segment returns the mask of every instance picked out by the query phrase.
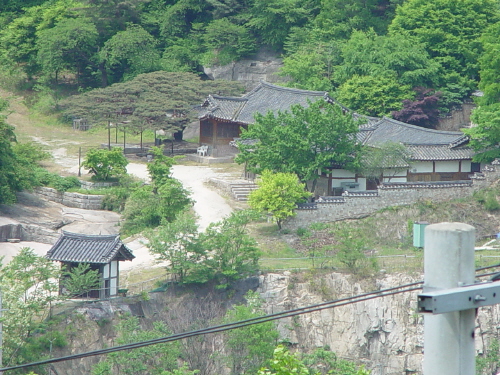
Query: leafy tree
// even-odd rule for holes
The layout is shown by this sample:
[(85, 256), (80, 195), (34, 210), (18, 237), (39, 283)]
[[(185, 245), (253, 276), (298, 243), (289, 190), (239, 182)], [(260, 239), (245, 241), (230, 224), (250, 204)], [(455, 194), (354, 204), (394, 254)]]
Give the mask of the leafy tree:
[(126, 30), (120, 31), (105, 42), (103, 47), (99, 53), (100, 58), (113, 73), (115, 82), (123, 79), (128, 80), (140, 74), (160, 70), (160, 53), (156, 48), (157, 40), (142, 27), (139, 25), (129, 24)]
[(245, 26), (236, 25), (226, 18), (222, 18), (214, 21), (207, 25), (204, 35), (205, 48), (208, 50), (207, 57), (209, 63), (215, 63), (220, 65), (224, 65), (237, 60), (255, 51), (256, 47), (255, 40)]
[(438, 105), (441, 94), (429, 89), (420, 88), (413, 89), (417, 94), (416, 100), (412, 101), (407, 99), (403, 100), (403, 108), (399, 111), (392, 112), (392, 117), (396, 120), (415, 125), (427, 128), (435, 129), (439, 121), (439, 110)]
[(342, 84), (356, 76), (373, 76), (377, 77), (386, 76), (394, 77), (397, 82), (402, 85), (407, 85), (413, 88), (418, 86), (433, 87), (438, 83), (438, 76), (441, 68), (438, 62), (431, 59), (423, 44), (416, 39), (400, 34), (385, 36), (378, 36), (372, 29), (365, 32), (359, 31), (354, 31), (349, 40), (342, 45), (341, 51), (342, 61), (336, 68), (334, 74), (334, 79), (337, 84)]
[(110, 150), (106, 149), (91, 149), (88, 151), (82, 164), (83, 167), (89, 169), (89, 173), (94, 174), (93, 178), (98, 181), (106, 181), (113, 177), (118, 177), (127, 173), (126, 168), (128, 161), (120, 148), (114, 148)]
[(16, 159), (11, 144), (16, 141), (13, 127), (7, 124), (4, 119), (0, 119), (0, 204), (12, 203), (16, 201), (15, 191), (21, 190), (21, 185), (16, 175)]
[(268, 44), (278, 49), (282, 47), (284, 41), (292, 26), (302, 26), (306, 24), (313, 10), (313, 6), (314, 2), (310, 2), (302, 0), (255, 0), (250, 10), (251, 18), (248, 22), (248, 25), (255, 30), (260, 36), (263, 43)]
[(247, 130), (243, 130), (241, 138), (256, 141), (248, 144), (239, 143), (240, 152), (235, 159), (237, 163), (246, 163), (247, 168), (256, 173), (260, 173), (264, 170), (296, 174), (303, 183), (312, 181), (311, 191), (314, 191), (319, 171), (324, 172), (334, 163), (342, 165), (349, 170), (357, 167), (358, 161), (355, 156), (359, 146), (356, 142), (355, 135), (358, 130), (357, 122), (350, 113), (344, 113), (342, 108), (338, 105), (319, 100), (305, 108), (299, 105), (292, 106), (291, 112), (279, 112), (275, 115), (271, 111), (265, 115), (256, 114), (254, 124), (250, 124)]
[(446, 87), (454, 73), (459, 75), (470, 82), (461, 85), (465, 87), (474, 87), (474, 81), (478, 81), (478, 58), (481, 52), (479, 37), (488, 26), (498, 22), (500, 14), (497, 0), (463, 0), (452, 2), (445, 0), (428, 1), (420, 0), (408, 0), (396, 9), (396, 14), (389, 28), (390, 35), (401, 34), (416, 37), (426, 48), (433, 59), (441, 64), (445, 71), (441, 75), (441, 86)]
[(352, 362), (338, 358), (335, 353), (326, 348), (319, 348), (310, 354), (306, 354), (302, 356), (302, 360), (307, 367), (311, 375), (369, 375), (369, 371), (365, 370), (363, 366), (358, 366)]
[(55, 264), (44, 257), (37, 256), (32, 249), (24, 247), (8, 264), (0, 264), (0, 287), (2, 294), (3, 311), (1, 321), (3, 325), (3, 365), (8, 366), (29, 362), (24, 356), (32, 354), (23, 350), (28, 345), (32, 335), (42, 326), (49, 313), (50, 306), (61, 298), (57, 294), (58, 288), (57, 281), (60, 275), (60, 270)]
[[(269, 321), (262, 323), (227, 331), (224, 342), (227, 364), (231, 370), (231, 374), (254, 374), (258, 369), (267, 364), (272, 357), (279, 335), (274, 322)], [(228, 310), (223, 320), (224, 324), (263, 316), (264, 312), (261, 306), (261, 300), (259, 295), (255, 292), (249, 291), (245, 296), (247, 303), (245, 304), (233, 306), (232, 309)]]
[(107, 124), (108, 121), (123, 120), (131, 121), (130, 126), (143, 128), (163, 129), (167, 132), (181, 132), (188, 123), (197, 118), (197, 114), (193, 107), (203, 101), (207, 95), (216, 92), (226, 95), (234, 95), (242, 88), (238, 83), (221, 81), (203, 81), (193, 73), (171, 73), (158, 71), (151, 73), (142, 74), (127, 82), (114, 84), (106, 88), (93, 90), (80, 95), (75, 95), (60, 103), (63, 113), (68, 117), (86, 118), (93, 122)]
[(184, 212), (178, 216), (176, 220), (170, 223), (165, 223), (151, 231), (145, 232), (148, 239), (147, 245), (151, 254), (155, 256), (158, 261), (163, 262), (168, 262), (167, 271), (180, 283), (199, 282), (201, 276), (201, 282), (208, 281), (208, 277), (205, 268), (201, 263), (206, 258), (206, 253), (199, 239), (198, 228), (192, 215), (188, 212)]
[(355, 0), (347, 2), (342, 0), (323, 0), (320, 13), (315, 19), (315, 26), (323, 30), (325, 34), (325, 38), (332, 39), (348, 39), (354, 30), (368, 31), (371, 27), (379, 34), (385, 34), (387, 30), (388, 25), (394, 16), (396, 6), (404, 2), (401, 0), (392, 0), (388, 1), (380, 0)]
[(257, 217), (252, 211), (239, 211), (233, 213), (227, 218), (219, 222), (210, 224), (201, 238), (202, 245), (210, 256), (206, 260), (208, 266), (213, 277), (218, 281), (219, 287), (226, 287), (236, 280), (247, 277), (255, 273), (258, 269), (258, 261), (260, 254), (256, 241), (248, 235), (248, 224)]
[(408, 85), (400, 85), (393, 76), (382, 76), (378, 77), (372, 76), (361, 76), (355, 75), (339, 87), (337, 93), (337, 100), (350, 109), (365, 115), (379, 117), (390, 114), (393, 111), (401, 109), (403, 100), (412, 98), (413, 96)]
[(37, 52), (38, 61), (44, 74), (48, 76), (55, 74), (55, 80), (57, 84), (58, 73), (64, 70), (69, 70), (76, 74), (78, 83), (82, 82), (82, 77), (88, 76), (92, 69), (94, 56), (97, 51), (96, 46), (98, 35), (95, 25), (92, 24), (89, 19), (79, 18), (74, 19), (64, 19), (58, 22), (55, 27), (39, 31), (37, 34)]
[(170, 157), (165, 156), (162, 149), (158, 147), (153, 147), (151, 150), (153, 157), (152, 161), (147, 164), (147, 169), (151, 178), (153, 186), (157, 188), (172, 178), (171, 173), (171, 169), (175, 162), (175, 159)]
[(70, 297), (81, 296), (95, 289), (99, 288), (100, 281), (99, 272), (98, 270), (91, 270), (90, 265), (86, 263), (79, 263), (77, 266), (63, 272), (63, 277), (61, 280), (64, 288)]
[(279, 345), (274, 351), (273, 358), (270, 364), (269, 368), (263, 368), (258, 371), (257, 375), (287, 375), (291, 374), (302, 375), (309, 375), (308, 369), (300, 359), (296, 353), (293, 354), (288, 351), (285, 346)]
[(170, 178), (157, 188), (150, 185), (146, 185), (138, 188), (131, 193), (125, 205), (123, 216), (124, 221), (122, 227), (123, 233), (133, 234), (137, 233), (147, 228), (153, 228), (163, 223), (172, 223), (180, 213), (192, 204), (192, 200), (189, 197), (189, 192), (183, 188), (181, 182), (173, 178)]
[(303, 202), (311, 193), (306, 192), (304, 184), (300, 183), (296, 175), (289, 173), (272, 173), (269, 169), (262, 172), (261, 178), (257, 182), (258, 188), (250, 193), (249, 198), (249, 206), (260, 212), (266, 212), (271, 215), (277, 223), (279, 229), (281, 229), (283, 221), (287, 218), (293, 216), (297, 203)]
[(487, 29), (480, 39), (483, 47), (483, 54), (479, 57), (480, 77), (479, 87), (483, 93), (482, 97), (478, 98), (478, 102), (482, 105), (494, 104), (500, 101), (500, 48), (500, 43), (497, 36), (500, 34), (500, 21)]
[(463, 129), (463, 132), (470, 137), (469, 145), (477, 152), (473, 159), (476, 162), (490, 162), (500, 157), (500, 103), (496, 103), (488, 106), (481, 106), (475, 109), (472, 114), (471, 119), (473, 123), (478, 124), (475, 126), (467, 129)]
[(400, 172), (406, 169), (411, 158), (411, 155), (403, 144), (391, 142), (386, 142), (377, 147), (364, 147), (361, 158), (362, 160), (361, 167), (359, 171), (365, 177), (376, 180), (391, 173), (389, 179)]
[(339, 228), (334, 234), (337, 241), (336, 248), (338, 249), (337, 258), (351, 273), (368, 272), (376, 268), (376, 258), (368, 259), (364, 252), (368, 249), (369, 244), (366, 239), (359, 230), (355, 230), (348, 228)]
[[(92, 375), (109, 375), (115, 373), (135, 375), (163, 375), (165, 371), (176, 371), (178, 368), (178, 359), (180, 355), (180, 350), (177, 342), (164, 344), (153, 345), (126, 351), (117, 352), (107, 355), (106, 359), (102, 360), (92, 368)], [(117, 336), (115, 343), (117, 345), (122, 345), (154, 339), (172, 334), (165, 323), (160, 321), (153, 322), (153, 329), (147, 329), (142, 327), (137, 317), (129, 317), (129, 318), (121, 320), (116, 328)]]

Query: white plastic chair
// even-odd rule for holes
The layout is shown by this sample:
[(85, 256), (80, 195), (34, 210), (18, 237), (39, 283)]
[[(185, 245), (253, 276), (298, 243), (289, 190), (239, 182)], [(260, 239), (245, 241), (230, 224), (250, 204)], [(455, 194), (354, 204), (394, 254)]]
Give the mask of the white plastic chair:
[(203, 145), (197, 148), (197, 154), (200, 156), (207, 156), (208, 152), (208, 146), (204, 145)]

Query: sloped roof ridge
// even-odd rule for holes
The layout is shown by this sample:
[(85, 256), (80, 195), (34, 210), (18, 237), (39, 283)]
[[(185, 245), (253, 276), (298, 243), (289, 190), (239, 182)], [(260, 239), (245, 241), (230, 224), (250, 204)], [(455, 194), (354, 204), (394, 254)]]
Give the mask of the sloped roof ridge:
[(248, 93), (243, 96), (247, 97), (264, 87), (275, 90), (280, 91), (293, 92), (293, 93), (313, 95), (322, 96), (328, 96), (328, 92), (324, 91), (316, 91), (300, 89), (281, 86), (275, 85), (270, 83), (263, 80), (261, 80), (258, 86), (252, 90)]
[(428, 132), (438, 134), (444, 134), (442, 135), (451, 134), (460, 135), (465, 137), (464, 133), (455, 131), (438, 130), (421, 127), (419, 126), (406, 123), (390, 118), (384, 116), (379, 122), (374, 125), (377, 125), (377, 127), (380, 122), (385, 120), (396, 124), (399, 125), (414, 129)]
[(95, 239), (108, 240), (115, 239), (119, 238), (119, 235), (101, 235), (83, 234), (65, 231), (63, 230), (62, 232), (63, 236), (67, 237), (71, 237), (77, 239), (81, 239), (83, 240), (88, 239), (97, 240)]
[(248, 98), (244, 97), (237, 97), (214, 95), (216, 94), (212, 95), (210, 95), (208, 96), (216, 100), (225, 100), (242, 101), (248, 101)]

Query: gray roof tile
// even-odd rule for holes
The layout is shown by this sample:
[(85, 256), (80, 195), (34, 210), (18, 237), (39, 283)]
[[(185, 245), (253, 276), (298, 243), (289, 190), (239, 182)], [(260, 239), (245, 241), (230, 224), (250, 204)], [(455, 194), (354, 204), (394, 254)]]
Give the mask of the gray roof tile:
[(113, 260), (131, 260), (135, 258), (130, 249), (122, 243), (118, 235), (88, 235), (72, 233), (63, 231), (62, 234), (47, 254), (46, 257), (51, 260), (57, 261), (81, 263), (81, 262), (90, 263), (99, 263), (106, 264)]

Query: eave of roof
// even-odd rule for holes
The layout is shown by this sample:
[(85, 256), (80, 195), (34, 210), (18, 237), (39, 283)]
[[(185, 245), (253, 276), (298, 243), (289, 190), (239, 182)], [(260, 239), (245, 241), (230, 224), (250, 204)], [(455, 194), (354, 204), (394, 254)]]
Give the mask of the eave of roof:
[(63, 231), (62, 234), (47, 254), (46, 257), (51, 260), (64, 262), (87, 263), (94, 263), (105, 264), (115, 259), (120, 260), (131, 260), (135, 258), (130, 249), (122, 243), (118, 235), (87, 235), (74, 233)]

